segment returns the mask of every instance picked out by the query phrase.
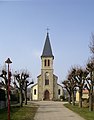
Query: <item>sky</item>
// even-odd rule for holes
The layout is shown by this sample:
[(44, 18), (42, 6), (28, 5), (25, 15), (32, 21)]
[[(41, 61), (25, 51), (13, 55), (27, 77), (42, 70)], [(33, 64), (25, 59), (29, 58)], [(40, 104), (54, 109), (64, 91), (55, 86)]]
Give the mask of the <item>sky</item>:
[(41, 72), (41, 57), (40, 57), (42, 53), (45, 41), (47, 32), (47, 28), (49, 28), (49, 35), (53, 53), (55, 59), (54, 60), (54, 72), (58, 77), (58, 82), (60, 83), (64, 80), (65, 80), (68, 73), (68, 72), (72, 66), (79, 66), (85, 67), (86, 64), (91, 55), (89, 48), (89, 46), (91, 39), (91, 33), (94, 33), (94, 0), (0, 0), (0, 67), (4, 66), (4, 62), (8, 57), (12, 60), (12, 64), (10, 66), (13, 71), (18, 71), (22, 69), (24, 69), (28, 70), (31, 74), (32, 78), (35, 82), (37, 81), (37, 77)]

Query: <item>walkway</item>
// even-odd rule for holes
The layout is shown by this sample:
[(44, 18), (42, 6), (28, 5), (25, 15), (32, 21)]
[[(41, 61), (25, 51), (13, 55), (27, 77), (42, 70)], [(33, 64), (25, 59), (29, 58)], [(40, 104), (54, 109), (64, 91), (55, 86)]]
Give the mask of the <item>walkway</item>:
[(33, 102), (39, 105), (41, 107), (39, 107), (34, 119), (35, 120), (86, 120), (82, 118), (78, 115), (65, 107), (64, 106), (62, 102), (47, 101), (42, 101), (38, 102)]

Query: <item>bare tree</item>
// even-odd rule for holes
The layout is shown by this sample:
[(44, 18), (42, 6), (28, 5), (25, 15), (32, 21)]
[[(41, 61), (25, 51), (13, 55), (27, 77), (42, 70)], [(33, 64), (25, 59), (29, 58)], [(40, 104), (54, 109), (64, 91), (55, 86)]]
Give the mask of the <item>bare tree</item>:
[(76, 72), (74, 68), (72, 68), (69, 73), (68, 75), (68, 79), (70, 82), (71, 86), (72, 90), (71, 88), (72, 92), (72, 105), (75, 105), (75, 95), (76, 85), (77, 87), (76, 82), (74, 78), (75, 78), (75, 72)]
[(18, 72), (18, 74), (14, 74), (14, 79), (17, 81), (14, 81), (14, 83), (16, 87), (17, 89), (18, 87), (19, 93), (19, 98), (21, 108), (23, 105), (23, 84), (22, 73), (21, 76)]
[(69, 102), (71, 105), (71, 97), (72, 99), (72, 105), (75, 105), (75, 98), (74, 94), (76, 86), (76, 81), (74, 80), (75, 70), (74, 69), (70, 69), (72, 70), (69, 72), (67, 80), (66, 80), (63, 82), (61, 83), (64, 84), (64, 85), (66, 89), (69, 94)]
[[(23, 87), (25, 98), (25, 105), (27, 105), (27, 90), (28, 86), (32, 85), (30, 84), (34, 84), (34, 82), (33, 81), (29, 82), (30, 81), (26, 79), (30, 76), (28, 75), (30, 74), (26, 74), (25, 72), (24, 77), (25, 78), (26, 78), (24, 82), (24, 87)], [(25, 77), (26, 75), (27, 77), (27, 78)]]
[(91, 61), (87, 64), (86, 70), (87, 69), (89, 73), (89, 77), (87, 79), (87, 84), (89, 84), (85, 86), (88, 88), (89, 92), (89, 111), (93, 111), (93, 93), (94, 79), (94, 60), (93, 60)]
[(94, 34), (92, 33), (91, 37), (91, 41), (89, 47), (92, 54), (91, 60), (88, 62), (86, 68), (89, 73), (89, 76), (86, 80), (87, 83), (86, 83), (85, 87), (88, 89), (89, 93), (89, 111), (93, 111), (93, 94), (94, 80)]
[(23, 104), (23, 94), (25, 98), (25, 104), (27, 104), (27, 87), (32, 84), (33, 84), (33, 81), (31, 82), (28, 81), (29, 76), (29, 72), (28, 74), (25, 70), (25, 72), (23, 71), (24, 72), (17, 73), (17, 71), (14, 75), (14, 79), (17, 81), (14, 81), (14, 83), (18, 89), (19, 90), (20, 100), (20, 105), (22, 108)]
[(72, 89), (70, 81), (66, 80), (61, 83), (65, 86), (64, 87), (67, 91), (69, 95), (69, 104), (71, 104), (71, 99), (72, 93)]
[(92, 32), (91, 38), (90, 47), (89, 45), (90, 50), (93, 55), (94, 58), (94, 34)]
[[(3, 70), (2, 68), (2, 73), (0, 75), (1, 79), (2, 77), (1, 81), (3, 86), (5, 87), (6, 91), (5, 90), (6, 98), (6, 107), (7, 105), (8, 92), (8, 81), (7, 74), (6, 70)], [(9, 70), (9, 76), (10, 80), (11, 80), (11, 76), (12, 76), (11, 72)], [(11, 82), (11, 81), (10, 81), (10, 82)]]
[(70, 92), (67, 92), (71, 95), (70, 98), (72, 95), (72, 105), (75, 105), (75, 99), (73, 98), (75, 98), (74, 94), (77, 87), (79, 88), (79, 107), (82, 107), (82, 93), (85, 81), (88, 74), (88, 72), (87, 71), (82, 69), (83, 68), (73, 67), (70, 71), (68, 75), (68, 80), (63, 82), (63, 83), (66, 87), (64, 88), (68, 89), (66, 90)]
[(79, 89), (79, 106), (81, 109), (82, 105), (82, 94), (85, 82), (86, 78), (88, 74), (88, 72), (87, 71), (82, 69), (83, 68), (75, 68), (75, 70), (76, 70), (74, 79), (76, 80), (77, 86)]

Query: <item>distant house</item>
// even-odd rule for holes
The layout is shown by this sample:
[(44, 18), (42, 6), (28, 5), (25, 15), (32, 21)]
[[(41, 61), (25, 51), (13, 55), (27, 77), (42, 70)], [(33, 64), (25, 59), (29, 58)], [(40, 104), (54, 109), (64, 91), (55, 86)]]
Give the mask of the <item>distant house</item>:
[(83, 94), (82, 98), (87, 98), (88, 100), (89, 96), (89, 91), (87, 90), (83, 90)]
[[(89, 92), (86, 88), (85, 90), (83, 90), (82, 94), (82, 98), (88, 99), (89, 97)], [(76, 94), (76, 101), (79, 102), (79, 91), (77, 91)]]

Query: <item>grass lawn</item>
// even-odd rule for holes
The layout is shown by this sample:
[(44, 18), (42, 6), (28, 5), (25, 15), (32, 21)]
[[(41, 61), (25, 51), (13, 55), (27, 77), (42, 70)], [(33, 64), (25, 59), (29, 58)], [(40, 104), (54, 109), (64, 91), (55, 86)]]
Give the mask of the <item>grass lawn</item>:
[[(11, 114), (10, 112), (11, 116), (10, 114), (10, 120), (35, 120), (33, 119), (38, 107), (39, 106), (31, 105), (30, 105), (28, 106), (19, 107), (21, 106), (15, 106), (11, 107)], [(7, 120), (7, 109), (3, 109), (1, 110), (0, 111), (0, 120)]]
[(90, 112), (89, 109), (90, 108), (79, 108), (78, 105), (73, 106), (69, 104), (68, 104), (63, 105), (65, 106), (71, 110), (77, 113), (81, 116), (87, 120), (94, 120), (94, 111)]

